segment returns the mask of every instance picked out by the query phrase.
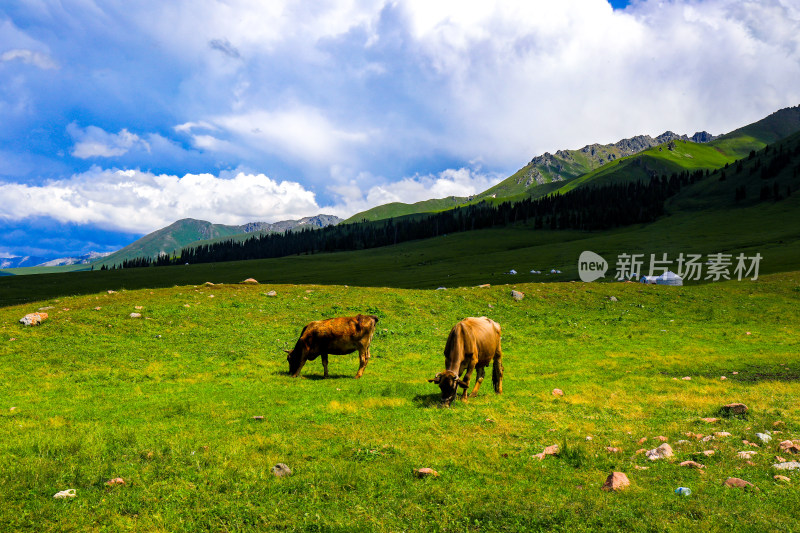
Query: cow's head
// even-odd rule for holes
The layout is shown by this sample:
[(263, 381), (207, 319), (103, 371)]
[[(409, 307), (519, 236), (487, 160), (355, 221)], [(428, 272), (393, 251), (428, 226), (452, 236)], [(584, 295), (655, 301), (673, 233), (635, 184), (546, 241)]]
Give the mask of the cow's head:
[(297, 377), (300, 371), (306, 362), (305, 351), (301, 343), (298, 342), (293, 350), (284, 350), (287, 354), (287, 361), (289, 364), (289, 374), (293, 377)]
[(455, 398), (459, 386), (466, 389), (468, 385), (458, 377), (458, 376), (454, 371), (446, 370), (439, 373), (432, 379), (429, 379), (428, 381), (439, 385), (441, 392), (441, 405), (447, 408)]

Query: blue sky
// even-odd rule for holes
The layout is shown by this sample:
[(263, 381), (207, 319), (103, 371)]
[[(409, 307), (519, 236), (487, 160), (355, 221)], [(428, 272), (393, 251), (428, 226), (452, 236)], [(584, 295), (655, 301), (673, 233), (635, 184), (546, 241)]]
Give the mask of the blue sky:
[(0, 255), (59, 255), (115, 249), (185, 216), (228, 224), (289, 219), (324, 212), (344, 217), (381, 203), (471, 194), (488, 188), (543, 152), (614, 141), (637, 134), (725, 132), (800, 101), (800, 5), (794, 0), (635, 0), (629, 3), (600, 0), (523, 1), (323, 0), (315, 1), (177, 0), (172, 2), (108, 0), (9, 0), (0, 5)]

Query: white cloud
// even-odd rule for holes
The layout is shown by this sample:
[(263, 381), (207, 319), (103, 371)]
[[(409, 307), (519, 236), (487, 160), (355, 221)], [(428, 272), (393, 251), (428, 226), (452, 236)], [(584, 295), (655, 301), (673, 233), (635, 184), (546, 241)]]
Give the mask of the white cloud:
[(229, 179), (206, 174), (187, 174), (182, 177), (171, 175), (160, 175), (134, 170), (105, 170), (95, 168), (63, 180), (55, 180), (39, 186), (12, 183), (0, 184), (0, 196), (5, 199), (0, 208), (0, 219), (13, 221), (33, 217), (47, 216), (63, 222), (97, 225), (105, 229), (136, 233), (148, 233), (183, 218), (194, 218), (227, 224), (239, 224), (255, 221), (272, 221), (305, 216), (319, 211), (313, 194), (298, 183), (286, 181), (278, 182), (260, 174), (239, 173)]
[(58, 64), (48, 55), (43, 53), (25, 49), (13, 49), (5, 52), (0, 55), (0, 61), (4, 62), (8, 62), (17, 60), (37, 67), (44, 70), (54, 69), (58, 68)]
[[(374, 138), (367, 133), (335, 124), (320, 110), (306, 106), (294, 106), (276, 111), (258, 110), (220, 116), (209, 119), (216, 129), (224, 130), (228, 134), (245, 143), (252, 149), (281, 155), (296, 162), (329, 165), (347, 160), (348, 156)], [(192, 136), (196, 146), (204, 149), (221, 150), (230, 149), (231, 145), (224, 146), (219, 138), (204, 134)]]
[(368, 187), (364, 186), (375, 181), (373, 176), (363, 173), (344, 184), (330, 186), (330, 190), (335, 196), (338, 203), (322, 210), (347, 219), (354, 214), (377, 206), (393, 202), (414, 203), (425, 200), (453, 196), (467, 197), (482, 192), (501, 181), (505, 176), (483, 173), (479, 170), (466, 168), (448, 169), (435, 175), (430, 175), (407, 177), (397, 181)]
[(122, 156), (135, 147), (149, 152), (150, 146), (145, 140), (123, 128), (118, 134), (109, 133), (98, 127), (92, 126), (82, 129), (73, 123), (68, 126), (68, 132), (76, 142), (71, 151), (73, 156), (83, 159), (98, 157), (111, 157)]
[(434, 175), (408, 177), (393, 183), (366, 186), (375, 182), (378, 178), (363, 174), (343, 185), (332, 185), (331, 191), (337, 199), (333, 204), (321, 207), (316, 201), (315, 194), (296, 182), (274, 180), (264, 175), (240, 172), (223, 173), (219, 176), (208, 174), (187, 174), (182, 177), (131, 170), (111, 170), (94, 167), (89, 171), (61, 180), (52, 180), (39, 186), (13, 183), (0, 184), (0, 196), (5, 200), (0, 206), (0, 220), (17, 221), (33, 217), (49, 217), (64, 223), (90, 224), (109, 230), (137, 233), (149, 233), (182, 218), (193, 218), (226, 224), (294, 219), (321, 213), (334, 214), (346, 218), (360, 211), (389, 202), (412, 203), (426, 199), (476, 194), (497, 183), (502, 177), (465, 168), (447, 170)]

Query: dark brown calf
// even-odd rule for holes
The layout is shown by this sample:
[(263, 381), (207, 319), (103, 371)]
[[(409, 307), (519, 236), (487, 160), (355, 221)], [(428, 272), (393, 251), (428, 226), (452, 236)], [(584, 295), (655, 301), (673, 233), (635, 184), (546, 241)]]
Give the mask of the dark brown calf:
[(370, 356), (370, 345), (378, 318), (372, 315), (359, 315), (352, 317), (341, 317), (311, 322), (304, 327), (298, 340), (293, 350), (286, 351), (289, 364), (289, 372), (292, 377), (297, 377), (305, 363), (321, 356), (324, 370), (324, 377), (328, 377), (328, 354), (339, 355), (348, 354), (358, 350), (360, 362), (360, 366), (355, 378), (361, 378)]
[[(493, 372), (492, 379), (495, 392), (501, 395), (503, 372), (501, 344), (501, 329), (499, 324), (486, 317), (475, 318), (469, 317), (456, 324), (449, 334), (444, 352), (446, 369), (427, 381), (440, 385), (442, 405), (449, 406), (456, 395), (459, 386), (464, 389), (462, 400), (466, 401), (469, 382), (473, 370), (477, 368), (477, 381), (470, 397), (476, 396), (485, 375), (485, 366), (493, 361)], [(463, 380), (459, 377), (464, 372)]]

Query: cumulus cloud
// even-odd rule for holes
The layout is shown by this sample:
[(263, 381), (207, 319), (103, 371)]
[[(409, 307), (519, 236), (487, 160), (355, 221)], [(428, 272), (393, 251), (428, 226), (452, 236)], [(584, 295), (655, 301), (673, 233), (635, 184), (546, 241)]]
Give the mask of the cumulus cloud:
[(5, 199), (0, 208), (0, 220), (19, 220), (31, 217), (48, 217), (64, 222), (96, 225), (106, 229), (134, 233), (148, 233), (183, 218), (194, 218), (227, 224), (240, 224), (253, 221), (272, 221), (299, 217), (318, 212), (314, 194), (295, 182), (273, 180), (262, 174), (239, 173), (229, 178), (206, 174), (160, 175), (134, 170), (107, 170), (94, 168), (90, 171), (62, 180), (54, 180), (42, 185), (28, 185), (12, 183), (0, 184), (0, 195)]
[(482, 192), (501, 181), (505, 177), (492, 173), (483, 173), (479, 169), (462, 168), (458, 169), (448, 169), (437, 174), (419, 175), (404, 178), (398, 181), (369, 186), (377, 179), (367, 173), (363, 173), (346, 183), (329, 187), (337, 201), (334, 205), (325, 208), (326, 212), (347, 218), (358, 212), (391, 202), (414, 203), (429, 199), (456, 196), (466, 197)]
[(92, 126), (83, 129), (73, 123), (68, 126), (68, 132), (76, 142), (72, 148), (71, 153), (74, 157), (82, 159), (101, 157), (106, 158), (120, 156), (125, 154), (135, 147), (147, 151), (151, 150), (149, 144), (137, 135), (123, 129), (117, 134), (109, 133), (98, 127)]
[(320, 206), (314, 193), (297, 182), (274, 180), (264, 175), (241, 172), (223, 172), (216, 176), (209, 174), (187, 174), (181, 177), (133, 170), (113, 170), (94, 167), (89, 171), (61, 180), (52, 180), (42, 185), (8, 183), (0, 184), (0, 194), (5, 200), (0, 206), (0, 221), (13, 222), (29, 218), (46, 217), (65, 223), (92, 225), (108, 230), (132, 233), (149, 233), (182, 218), (193, 218), (226, 224), (240, 224), (257, 221), (274, 221), (300, 218), (321, 213), (333, 214), (346, 218), (359, 211), (390, 202), (414, 203), (425, 199), (476, 194), (497, 183), (502, 177), (467, 168), (449, 169), (435, 175), (413, 176), (391, 183), (373, 185), (379, 178), (363, 174), (342, 185), (333, 185), (330, 190), (336, 200), (329, 205)]

